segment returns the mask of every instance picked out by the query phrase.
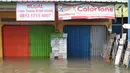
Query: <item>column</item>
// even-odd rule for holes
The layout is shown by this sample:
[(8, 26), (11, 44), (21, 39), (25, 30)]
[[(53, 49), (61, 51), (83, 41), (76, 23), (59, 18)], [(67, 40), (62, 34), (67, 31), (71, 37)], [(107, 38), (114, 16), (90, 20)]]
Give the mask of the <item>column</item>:
[(2, 24), (0, 24), (0, 58), (4, 57), (3, 56), (2, 49)]
[[(130, 11), (130, 0), (128, 0), (128, 24), (130, 24), (130, 13), (129, 15)], [(130, 42), (130, 29), (128, 29), (128, 42)]]

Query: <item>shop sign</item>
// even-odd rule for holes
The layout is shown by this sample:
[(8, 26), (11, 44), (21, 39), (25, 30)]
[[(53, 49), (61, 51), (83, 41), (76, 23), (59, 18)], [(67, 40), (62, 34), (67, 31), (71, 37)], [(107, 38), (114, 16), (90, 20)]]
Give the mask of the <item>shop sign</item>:
[(54, 5), (56, 4), (52, 3), (46, 3), (40, 2), (38, 3), (17, 3), (16, 12), (17, 21), (54, 21), (55, 19), (55, 6)]
[(124, 24), (121, 26), (125, 29), (130, 29), (130, 24)]
[(102, 4), (98, 3), (100, 4), (88, 4), (74, 5), (67, 5), (59, 4), (58, 7), (59, 20), (63, 20), (74, 19), (100, 19), (98, 18), (105, 19), (114, 19), (115, 18), (115, 14), (114, 5), (110, 5)]

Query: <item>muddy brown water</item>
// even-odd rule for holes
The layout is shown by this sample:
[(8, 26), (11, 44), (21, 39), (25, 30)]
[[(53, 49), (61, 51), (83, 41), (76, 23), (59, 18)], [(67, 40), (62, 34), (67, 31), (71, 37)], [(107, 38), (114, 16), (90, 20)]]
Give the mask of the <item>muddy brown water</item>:
[(128, 69), (123, 66), (116, 66), (112, 64), (114, 63), (108, 63), (104, 62), (104, 60), (102, 58), (98, 57), (94, 57), (90, 59), (86, 58), (70, 58), (66, 60), (54, 60), (47, 58), (5, 58), (0, 60), (0, 73), (130, 73), (130, 69), (128, 67)]

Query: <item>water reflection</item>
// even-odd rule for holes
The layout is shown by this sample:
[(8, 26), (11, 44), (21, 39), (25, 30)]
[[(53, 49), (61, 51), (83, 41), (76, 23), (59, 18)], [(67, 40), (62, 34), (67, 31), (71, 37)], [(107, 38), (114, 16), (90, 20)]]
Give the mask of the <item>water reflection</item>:
[(102, 58), (98, 57), (92, 57), (91, 59), (85, 58), (70, 58), (67, 60), (57, 60), (46, 58), (4, 58), (4, 60), (0, 60), (0, 73), (130, 73), (130, 69), (127, 69), (121, 66), (122, 67), (116, 66), (112, 65), (114, 64), (109, 63), (105, 63)]
[(115, 73), (120, 73), (120, 67), (119, 66), (115, 66)]

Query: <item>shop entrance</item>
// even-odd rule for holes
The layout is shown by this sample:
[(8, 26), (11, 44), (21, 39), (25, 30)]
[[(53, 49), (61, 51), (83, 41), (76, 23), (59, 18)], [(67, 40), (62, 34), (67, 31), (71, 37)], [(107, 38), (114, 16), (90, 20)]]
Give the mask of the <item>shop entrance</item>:
[(29, 33), (29, 28), (26, 26), (3, 26), (3, 53), (4, 57), (29, 57), (29, 35), (28, 37)]
[(67, 53), (68, 57), (77, 57), (75, 58), (80, 57), (90, 57), (90, 26), (85, 26), (87, 25), (83, 26), (79, 26), (81, 25), (75, 26), (77, 25), (71, 26), (73, 25), (68, 25), (64, 27), (64, 32), (68, 34), (68, 35), (67, 39), (68, 37), (67, 41)]

